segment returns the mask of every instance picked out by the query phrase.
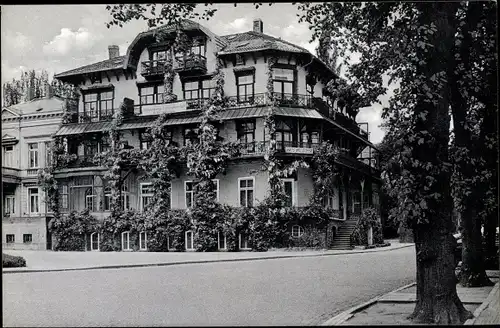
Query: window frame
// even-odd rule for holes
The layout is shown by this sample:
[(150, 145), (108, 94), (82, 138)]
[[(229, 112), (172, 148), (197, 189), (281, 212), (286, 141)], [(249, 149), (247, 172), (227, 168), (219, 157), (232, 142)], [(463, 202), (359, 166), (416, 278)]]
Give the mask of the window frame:
[[(147, 84), (139, 85), (138, 90), (139, 88), (139, 104), (142, 105), (152, 105), (163, 104), (164, 96), (165, 95), (164, 84), (160, 83), (155, 83), (157, 84)], [(153, 92), (154, 93), (142, 95), (143, 89), (152, 88), (153, 88)], [(152, 98), (152, 102), (148, 102), (147, 99), (150, 95)], [(163, 92), (161, 93), (158, 91), (159, 87), (163, 87)], [(146, 102), (143, 102), (143, 97), (147, 97), (146, 98)]]
[[(296, 81), (297, 69), (294, 67), (289, 67), (286, 65), (288, 67), (284, 67), (285, 65), (273, 65), (272, 70), (276, 69), (289, 70), (292, 72), (292, 80), (276, 79), (274, 76), (274, 71), (272, 72), (273, 90), (274, 93), (281, 94), (282, 100), (286, 100), (285, 95), (297, 96), (295, 95), (297, 95), (296, 86), (297, 88)], [(284, 92), (285, 90), (285, 84), (291, 84), (291, 88), (292, 92), (290, 93)], [(277, 91), (275, 87), (275, 83), (279, 83), (281, 86), (281, 91)]]
[[(252, 102), (255, 97), (255, 71), (240, 71), (242, 72), (237, 72), (235, 75), (236, 80), (237, 98), (237, 102), (240, 103), (245, 103)], [(242, 83), (240, 84), (239, 78), (243, 77), (247, 77), (245, 76), (251, 76), (252, 78), (252, 82)], [(242, 95), (240, 93), (240, 87), (244, 87), (245, 93), (244, 98), (241, 98)], [(252, 92), (251, 90), (251, 95), (248, 91), (248, 87), (251, 86)]]
[[(292, 226), (291, 235), (291, 236), (295, 238), (299, 238), (304, 234), (305, 230), (301, 225), (300, 225), (297, 224)], [(294, 228), (295, 228), (298, 227), (297, 235), (294, 234)]]
[[(193, 78), (183, 80), (182, 83), (183, 99), (187, 101), (193, 101), (197, 100), (208, 99), (212, 96), (215, 89), (215, 82), (212, 77), (208, 78), (204, 78), (192, 79)], [(186, 90), (186, 83), (197, 83), (197, 88), (193, 89)], [(207, 81), (211, 84), (209, 88), (204, 88), (203, 83)], [(186, 96), (186, 92), (190, 92), (191, 98), (187, 99)], [(205, 97), (205, 90), (208, 90), (208, 97)], [(192, 97), (195, 91), (196, 90), (196, 98)]]
[[(3, 157), (2, 162), (5, 167), (14, 167), (14, 145), (6, 145), (4, 146), (3, 147)], [(8, 146), (10, 149), (10, 147), (13, 149), (7, 150)]]
[[(6, 234), (6, 243), (9, 244), (15, 244), (15, 234)], [(9, 241), (10, 237), (12, 237), (11, 240), (10, 239)]]
[[(194, 232), (191, 230), (187, 230), (185, 233), (185, 250), (190, 251), (195, 249), (194, 246)], [(188, 233), (192, 234), (191, 235), (191, 248), (188, 248), (188, 242), (187, 244), (188, 238)]]
[(15, 208), (16, 199), (15, 195), (14, 195), (8, 194), (10, 195), (5, 195), (5, 202), (3, 211), (4, 216), (11, 216), (16, 214)]
[[(227, 236), (224, 232), (220, 231), (218, 231), (218, 250), (227, 250)], [(222, 239), (224, 243), (224, 247), (223, 248), (219, 247), (221, 246), (221, 234), (223, 237)]]
[(33, 235), (31, 234), (23, 234), (23, 244), (32, 244), (33, 242)]
[[(255, 178), (254, 176), (251, 176), (247, 177), (242, 177), (238, 178), (238, 203), (241, 208), (241, 191), (245, 191), (245, 201), (246, 205), (242, 207), (252, 207), (253, 207), (255, 203)], [(241, 181), (243, 181), (244, 180), (252, 180), (253, 187), (252, 185), (251, 189), (247, 186), (248, 187), (242, 187), (245, 189), (242, 189), (241, 185)], [(248, 197), (248, 190), (252, 190), (252, 202), (251, 206), (248, 206), (248, 201), (247, 203)]]
[[(241, 250), (251, 250), (250, 243), (249, 234), (244, 232), (240, 232), (238, 235), (238, 249)], [(246, 237), (246, 247), (242, 247), (242, 235), (245, 235)]]
[[(61, 203), (61, 209), (65, 210), (69, 209), (69, 186), (66, 184), (61, 184), (61, 190), (60, 194), (61, 196), (61, 200), (60, 205)], [(65, 205), (67, 206), (64, 206)]]
[[(41, 213), (40, 208), (40, 192), (39, 187), (27, 187), (28, 201), (28, 213), (31, 214), (39, 214)], [(33, 211), (31, 197), (32, 199), (32, 195), (31, 190), (35, 190), (36, 189), (37, 190), (36, 195), (37, 202), (36, 203), (37, 211)]]
[[(88, 209), (90, 213), (91, 212), (95, 212), (95, 202), (96, 196), (94, 192), (93, 187), (88, 187), (85, 192), (85, 209)], [(89, 201), (90, 198), (92, 203), (92, 207), (90, 208), (88, 207)], [(90, 194), (89, 192), (90, 190)]]
[[(194, 182), (191, 180), (188, 180), (184, 181), (184, 204), (186, 209), (191, 208), (194, 206)], [(188, 199), (187, 194), (190, 193), (191, 202), (191, 206), (188, 207)], [(189, 192), (187, 189), (187, 184), (190, 183), (192, 184), (192, 188)]]
[[(90, 250), (93, 251), (100, 251), (100, 236), (99, 232), (94, 232), (90, 234)], [(95, 235), (97, 235), (97, 249), (94, 249), (94, 243)]]
[(139, 189), (140, 201), (140, 208), (141, 212), (144, 212), (145, 211), (144, 202), (144, 197), (150, 198), (149, 202), (151, 202), (153, 197), (154, 197), (154, 190), (153, 190), (149, 193), (143, 193), (143, 187), (148, 186), (153, 187), (153, 184), (150, 182), (142, 182), (144, 183), (140, 183)]
[[(188, 141), (191, 143), (195, 143), (199, 141), (199, 128), (197, 127), (184, 127), (183, 130), (183, 142), (184, 146), (187, 146), (189, 144), (187, 143)], [(188, 137), (187, 132), (188, 131), (193, 131), (193, 135), (196, 135), (196, 137)]]
[(291, 178), (281, 178), (280, 180), (283, 185), (283, 190), (285, 193), (285, 183), (290, 181), (292, 189), (291, 202), (291, 206), (289, 207), (295, 207), (297, 206), (296, 201), (296, 192), (295, 183), (295, 179)]
[[(126, 231), (121, 233), (121, 241), (122, 251), (128, 251), (133, 250), (130, 247), (130, 232), (128, 231)], [(125, 241), (124, 237), (126, 234), (127, 239), (126, 240), (126, 244), (127, 248), (124, 247)]]
[[(29, 153), (28, 160), (28, 165), (29, 169), (36, 169), (40, 168), (40, 164), (39, 153), (40, 147), (38, 142), (34, 142), (36, 143), (28, 143), (28, 149)], [(32, 149), (31, 147), (33, 146), (36, 145), (36, 149)], [(34, 162), (35, 165), (32, 165), (32, 162)]]
[[(103, 117), (110, 118), (114, 115), (114, 108), (115, 92), (114, 88), (104, 88), (106, 89), (91, 90), (87, 91), (82, 94), (82, 100), (83, 104), (82, 108), (83, 112), (84, 120), (88, 118), (90, 122), (98, 122), (103, 120)], [(96, 95), (96, 101), (86, 101), (86, 97), (94, 94)], [(91, 104), (95, 102), (95, 116), (91, 108), (87, 109), (86, 106), (87, 104)], [(112, 93), (112, 98), (102, 98), (102, 95), (110, 92)], [(103, 113), (102, 103), (106, 101), (106, 106), (105, 113)], [(109, 104), (111, 105), (111, 109), (109, 109)]]
[[(147, 231), (144, 230), (139, 232), (139, 249), (142, 250), (147, 250)], [(142, 246), (143, 240), (144, 242), (144, 249)], [(144, 235), (144, 241), (143, 238), (143, 233)]]

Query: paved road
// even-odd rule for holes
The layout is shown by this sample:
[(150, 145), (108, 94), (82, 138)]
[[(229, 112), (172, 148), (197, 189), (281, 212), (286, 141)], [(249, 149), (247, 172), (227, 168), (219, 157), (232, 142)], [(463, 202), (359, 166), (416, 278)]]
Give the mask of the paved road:
[(81, 271), (3, 274), (3, 326), (114, 326), (219, 325), (317, 325), (352, 306), (413, 281), (415, 276), (415, 256), (413, 247), (384, 252), (332, 256), (225, 263), (192, 264), (164, 267), (134, 268)]

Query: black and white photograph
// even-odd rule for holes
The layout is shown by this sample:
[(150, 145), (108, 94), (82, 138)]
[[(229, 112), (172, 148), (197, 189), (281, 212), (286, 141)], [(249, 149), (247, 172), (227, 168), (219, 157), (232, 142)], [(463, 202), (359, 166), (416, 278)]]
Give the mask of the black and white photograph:
[(299, 326), (500, 325), (500, 293), (498, 105), (498, 1), (435, 1), (429, 1), (51, 4), (1, 4), (1, 23), (2, 291), (2, 327)]

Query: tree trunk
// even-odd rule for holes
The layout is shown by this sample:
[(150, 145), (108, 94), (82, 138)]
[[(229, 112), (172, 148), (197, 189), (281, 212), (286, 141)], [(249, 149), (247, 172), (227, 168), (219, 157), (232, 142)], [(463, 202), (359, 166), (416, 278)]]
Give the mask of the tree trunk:
[(451, 234), (447, 233), (445, 229), (436, 226), (436, 221), (447, 222), (446, 215), (436, 219), (426, 226), (420, 225), (413, 230), (415, 239), (415, 244), (417, 256), (417, 302), (414, 311), (410, 317), (414, 323), (460, 324), (472, 317), (472, 313), (465, 309), (456, 292), (456, 279), (454, 271), (454, 259), (452, 254), (455, 243), (454, 238)]
[(495, 284), (486, 276), (482, 246), (481, 225), (476, 211), (471, 206), (462, 216), (461, 226), (463, 227), (462, 234), (462, 241), (463, 245), (462, 254), (462, 262), (459, 279), (462, 286), (467, 287), (472, 287), (491, 286)]
[(495, 212), (492, 211), (486, 218), (484, 224), (484, 241), (485, 239), (484, 247), (485, 265), (485, 269), (498, 269), (499, 263), (499, 251), (496, 245), (496, 228), (498, 224), (498, 219)]
[[(417, 288), (417, 300), (415, 309), (410, 317), (414, 323), (461, 324), (472, 315), (463, 305), (457, 295), (455, 269), (453, 252), (455, 244), (453, 235), (452, 202), (450, 191), (450, 173), (446, 166), (449, 160), (448, 146), (450, 121), (449, 110), (449, 82), (433, 85), (433, 92), (439, 94), (439, 102), (429, 102), (429, 98), (420, 91), (420, 84), (416, 86), (417, 103), (414, 109), (415, 118), (424, 115), (425, 119), (417, 119), (414, 132), (418, 134), (422, 131), (427, 131), (431, 138), (421, 144), (417, 143), (413, 144), (413, 158), (424, 163), (429, 163), (438, 170), (433, 171), (426, 169), (415, 170), (415, 174), (423, 179), (427, 176), (434, 178), (436, 182), (424, 189), (425, 183), (421, 186), (423, 194), (436, 194), (440, 196), (435, 200), (429, 199), (425, 212), (427, 217), (412, 224), (416, 248)], [(438, 2), (434, 3), (416, 3), (415, 5), (419, 12), (419, 23), (423, 26), (435, 25), (437, 30), (432, 36), (427, 36), (427, 42), (433, 47), (423, 50), (417, 49), (416, 54), (419, 63), (416, 68), (416, 77), (430, 81), (435, 74), (445, 73), (448, 81), (453, 71), (448, 67), (443, 67), (443, 63), (448, 63), (453, 60), (453, 53), (455, 26), (455, 17), (459, 4)]]
[[(462, 206), (458, 209), (461, 219), (463, 248), (462, 253), (462, 263), (460, 275), (460, 283), (465, 287), (476, 287), (492, 285), (485, 272), (481, 233), (481, 219), (477, 210), (481, 198), (478, 192), (480, 186), (472, 183), (468, 186), (471, 190), (468, 196), (467, 191), (463, 191), (464, 195), (460, 195), (458, 200)], [(463, 78), (463, 74), (453, 74), (450, 80), (451, 97), (450, 101), (454, 123), (455, 147), (467, 149), (470, 158), (479, 159), (482, 155), (477, 153), (471, 130), (466, 125), (468, 120), (467, 113), (468, 107), (467, 100), (462, 94), (459, 85), (459, 80)], [(461, 61), (465, 73), (471, 71), (471, 55), (472, 37), (470, 33), (476, 27), (482, 8), (482, 3), (468, 3), (466, 23), (463, 28), (463, 41), (459, 49)], [(477, 172), (475, 163), (461, 157), (455, 165), (460, 178), (469, 181), (473, 181)], [(459, 64), (456, 60), (453, 67), (454, 71), (458, 68)], [(467, 86), (470, 82), (465, 81)]]

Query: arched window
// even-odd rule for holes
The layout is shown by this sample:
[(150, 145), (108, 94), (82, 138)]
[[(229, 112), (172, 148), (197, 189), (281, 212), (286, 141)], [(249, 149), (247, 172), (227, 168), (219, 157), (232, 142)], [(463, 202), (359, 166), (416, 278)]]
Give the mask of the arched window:
[(292, 226), (292, 237), (299, 237), (303, 235), (304, 231), (304, 230), (301, 226), (297, 225), (293, 225), (295, 226)]
[(88, 188), (85, 193), (85, 208), (89, 210), (90, 212), (94, 212), (95, 210), (95, 205), (94, 207), (95, 201), (95, 195), (93, 194), (93, 190), (92, 188)]
[(91, 250), (94, 251), (98, 251), (99, 249), (99, 233), (95, 232), (90, 235), (91, 243)]
[(147, 235), (146, 231), (143, 231), (139, 233), (139, 244), (140, 250), (146, 250), (147, 248)]
[(186, 250), (190, 250), (194, 249), (194, 239), (193, 241), (194, 235), (192, 231), (186, 231), (185, 236), (185, 246)]

